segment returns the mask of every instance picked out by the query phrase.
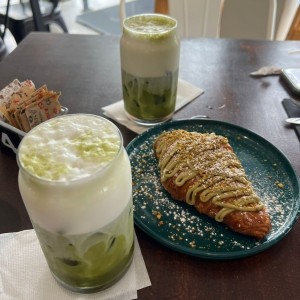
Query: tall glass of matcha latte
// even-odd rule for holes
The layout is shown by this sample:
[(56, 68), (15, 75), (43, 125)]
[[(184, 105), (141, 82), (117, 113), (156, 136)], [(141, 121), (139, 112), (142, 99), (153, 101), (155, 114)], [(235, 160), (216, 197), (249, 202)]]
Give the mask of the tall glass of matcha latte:
[(122, 86), (125, 112), (129, 119), (144, 125), (153, 125), (167, 120), (171, 118), (175, 110), (177, 90), (179, 61), (179, 41), (177, 37), (177, 21), (169, 16), (156, 14), (144, 14), (133, 16), (125, 19), (123, 23), (123, 34), (120, 43), (120, 49), (122, 80)]
[(76, 292), (85, 293), (95, 292), (111, 285), (121, 278), (131, 263), (133, 255), (133, 219), (131, 171), (129, 159), (123, 145), (122, 137), (117, 127), (107, 120), (97, 116), (85, 114), (75, 114), (58, 117), (42, 123), (27, 133), (20, 144), (17, 157), (19, 168), (19, 186), (22, 197), (50, 269), (56, 280), (65, 287)]

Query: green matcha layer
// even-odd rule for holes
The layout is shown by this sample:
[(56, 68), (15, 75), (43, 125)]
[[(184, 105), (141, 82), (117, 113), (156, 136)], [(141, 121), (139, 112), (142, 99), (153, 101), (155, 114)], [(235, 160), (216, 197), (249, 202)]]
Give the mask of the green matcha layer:
[(174, 72), (167, 72), (163, 77), (145, 78), (137, 77), (127, 73), (122, 69), (123, 94), (125, 110), (130, 115), (141, 120), (155, 120), (163, 118), (173, 113), (175, 109), (177, 89), (178, 71)]
[[(134, 249), (133, 238), (133, 214), (131, 208), (128, 216), (128, 210), (125, 210), (122, 216), (122, 222), (113, 222), (113, 226), (106, 228), (102, 231), (95, 232), (90, 234), (68, 235), (62, 232), (54, 233), (49, 232), (35, 224), (34, 226), (49, 267), (53, 273), (63, 284), (78, 290), (81, 289), (92, 289), (100, 287), (106, 287), (113, 283), (122, 275), (129, 265), (132, 259)], [(129, 229), (127, 234), (125, 228)]]

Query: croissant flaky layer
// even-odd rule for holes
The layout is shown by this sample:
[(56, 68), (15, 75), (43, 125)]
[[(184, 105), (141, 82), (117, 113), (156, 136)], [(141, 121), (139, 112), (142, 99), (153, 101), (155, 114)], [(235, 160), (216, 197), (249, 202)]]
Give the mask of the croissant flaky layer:
[(227, 138), (213, 133), (204, 133), (190, 132), (182, 130), (173, 130), (161, 134), (156, 140), (154, 144), (154, 151), (155, 155), (158, 160), (162, 185), (170, 194), (174, 200), (183, 201), (193, 206), (200, 212), (218, 221), (223, 223), (236, 232), (254, 237), (258, 239), (262, 239), (267, 235), (271, 228), (270, 218), (265, 207), (255, 192), (251, 183), (248, 179), (242, 166), (240, 161), (230, 145)]

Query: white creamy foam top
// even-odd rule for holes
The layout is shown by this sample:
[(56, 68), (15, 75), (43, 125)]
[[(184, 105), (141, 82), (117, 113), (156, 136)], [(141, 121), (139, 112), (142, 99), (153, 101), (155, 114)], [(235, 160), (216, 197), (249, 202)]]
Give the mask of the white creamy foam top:
[(80, 114), (78, 115), (71, 115), (66, 117), (53, 119), (35, 128), (26, 135), (19, 150), (19, 159), (21, 164), (28, 172), (41, 178), (59, 181), (67, 181), (85, 177), (93, 173), (106, 165), (117, 155), (121, 144), (118, 132), (108, 123), (100, 118)]

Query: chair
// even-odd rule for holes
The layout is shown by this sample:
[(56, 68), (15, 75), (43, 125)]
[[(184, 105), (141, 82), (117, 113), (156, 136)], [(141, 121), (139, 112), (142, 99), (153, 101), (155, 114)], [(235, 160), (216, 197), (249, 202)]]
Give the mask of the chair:
[(5, 46), (4, 42), (0, 36), (0, 61), (6, 56), (7, 52), (6, 46)]
[[(58, 6), (59, 0), (40, 1), (36, 0), (30, 0), (30, 2), (23, 2), (20, 0), (20, 3), (10, 5), (9, 8), (7, 24), (7, 29), (9, 29), (13, 36), (17, 44), (29, 33), (32, 31), (50, 31), (50, 24), (56, 24), (61, 28), (63, 32), (67, 33), (68, 30), (64, 21), (61, 14), (60, 7)], [(6, 11), (7, 7), (0, 7), (0, 24), (5, 24)], [(8, 6), (10, 1), (11, 0), (7, 0)]]
[(236, 38), (247, 39), (274, 40), (285, 40), (287, 32), (290, 26), (299, 4), (299, 0), (200, 0), (195, 0), (191, 1), (187, 0), (169, 0), (169, 14), (179, 20), (179, 35), (182, 37), (197, 37), (201, 36), (206, 37)]
[(280, 17), (278, 26), (275, 37), (276, 40), (283, 40), (288, 39), (290, 38), (289, 31), (294, 28), (293, 27), (293, 22), (297, 22), (296, 17), (299, 10), (300, 13), (300, 8), (299, 1), (297, 0), (285, 0), (282, 11), (281, 17)]
[(173, 0), (169, 0), (168, 5), (169, 15), (177, 19), (178, 21), (178, 33), (180, 37), (217, 37), (219, 30), (219, 25), (221, 16), (223, 0)]
[(270, 40), (274, 39), (277, 15), (277, 0), (263, 0), (265, 1), (257, 0), (223, 0), (223, 7), (220, 18), (220, 37), (231, 38), (259, 39)]
[(223, 0), (224, 4), (224, 8), (221, 15), (220, 30), (220, 37), (239, 38), (270, 40), (285, 40), (299, 6), (299, 0), (267, 0), (263, 1), (259, 0)]

